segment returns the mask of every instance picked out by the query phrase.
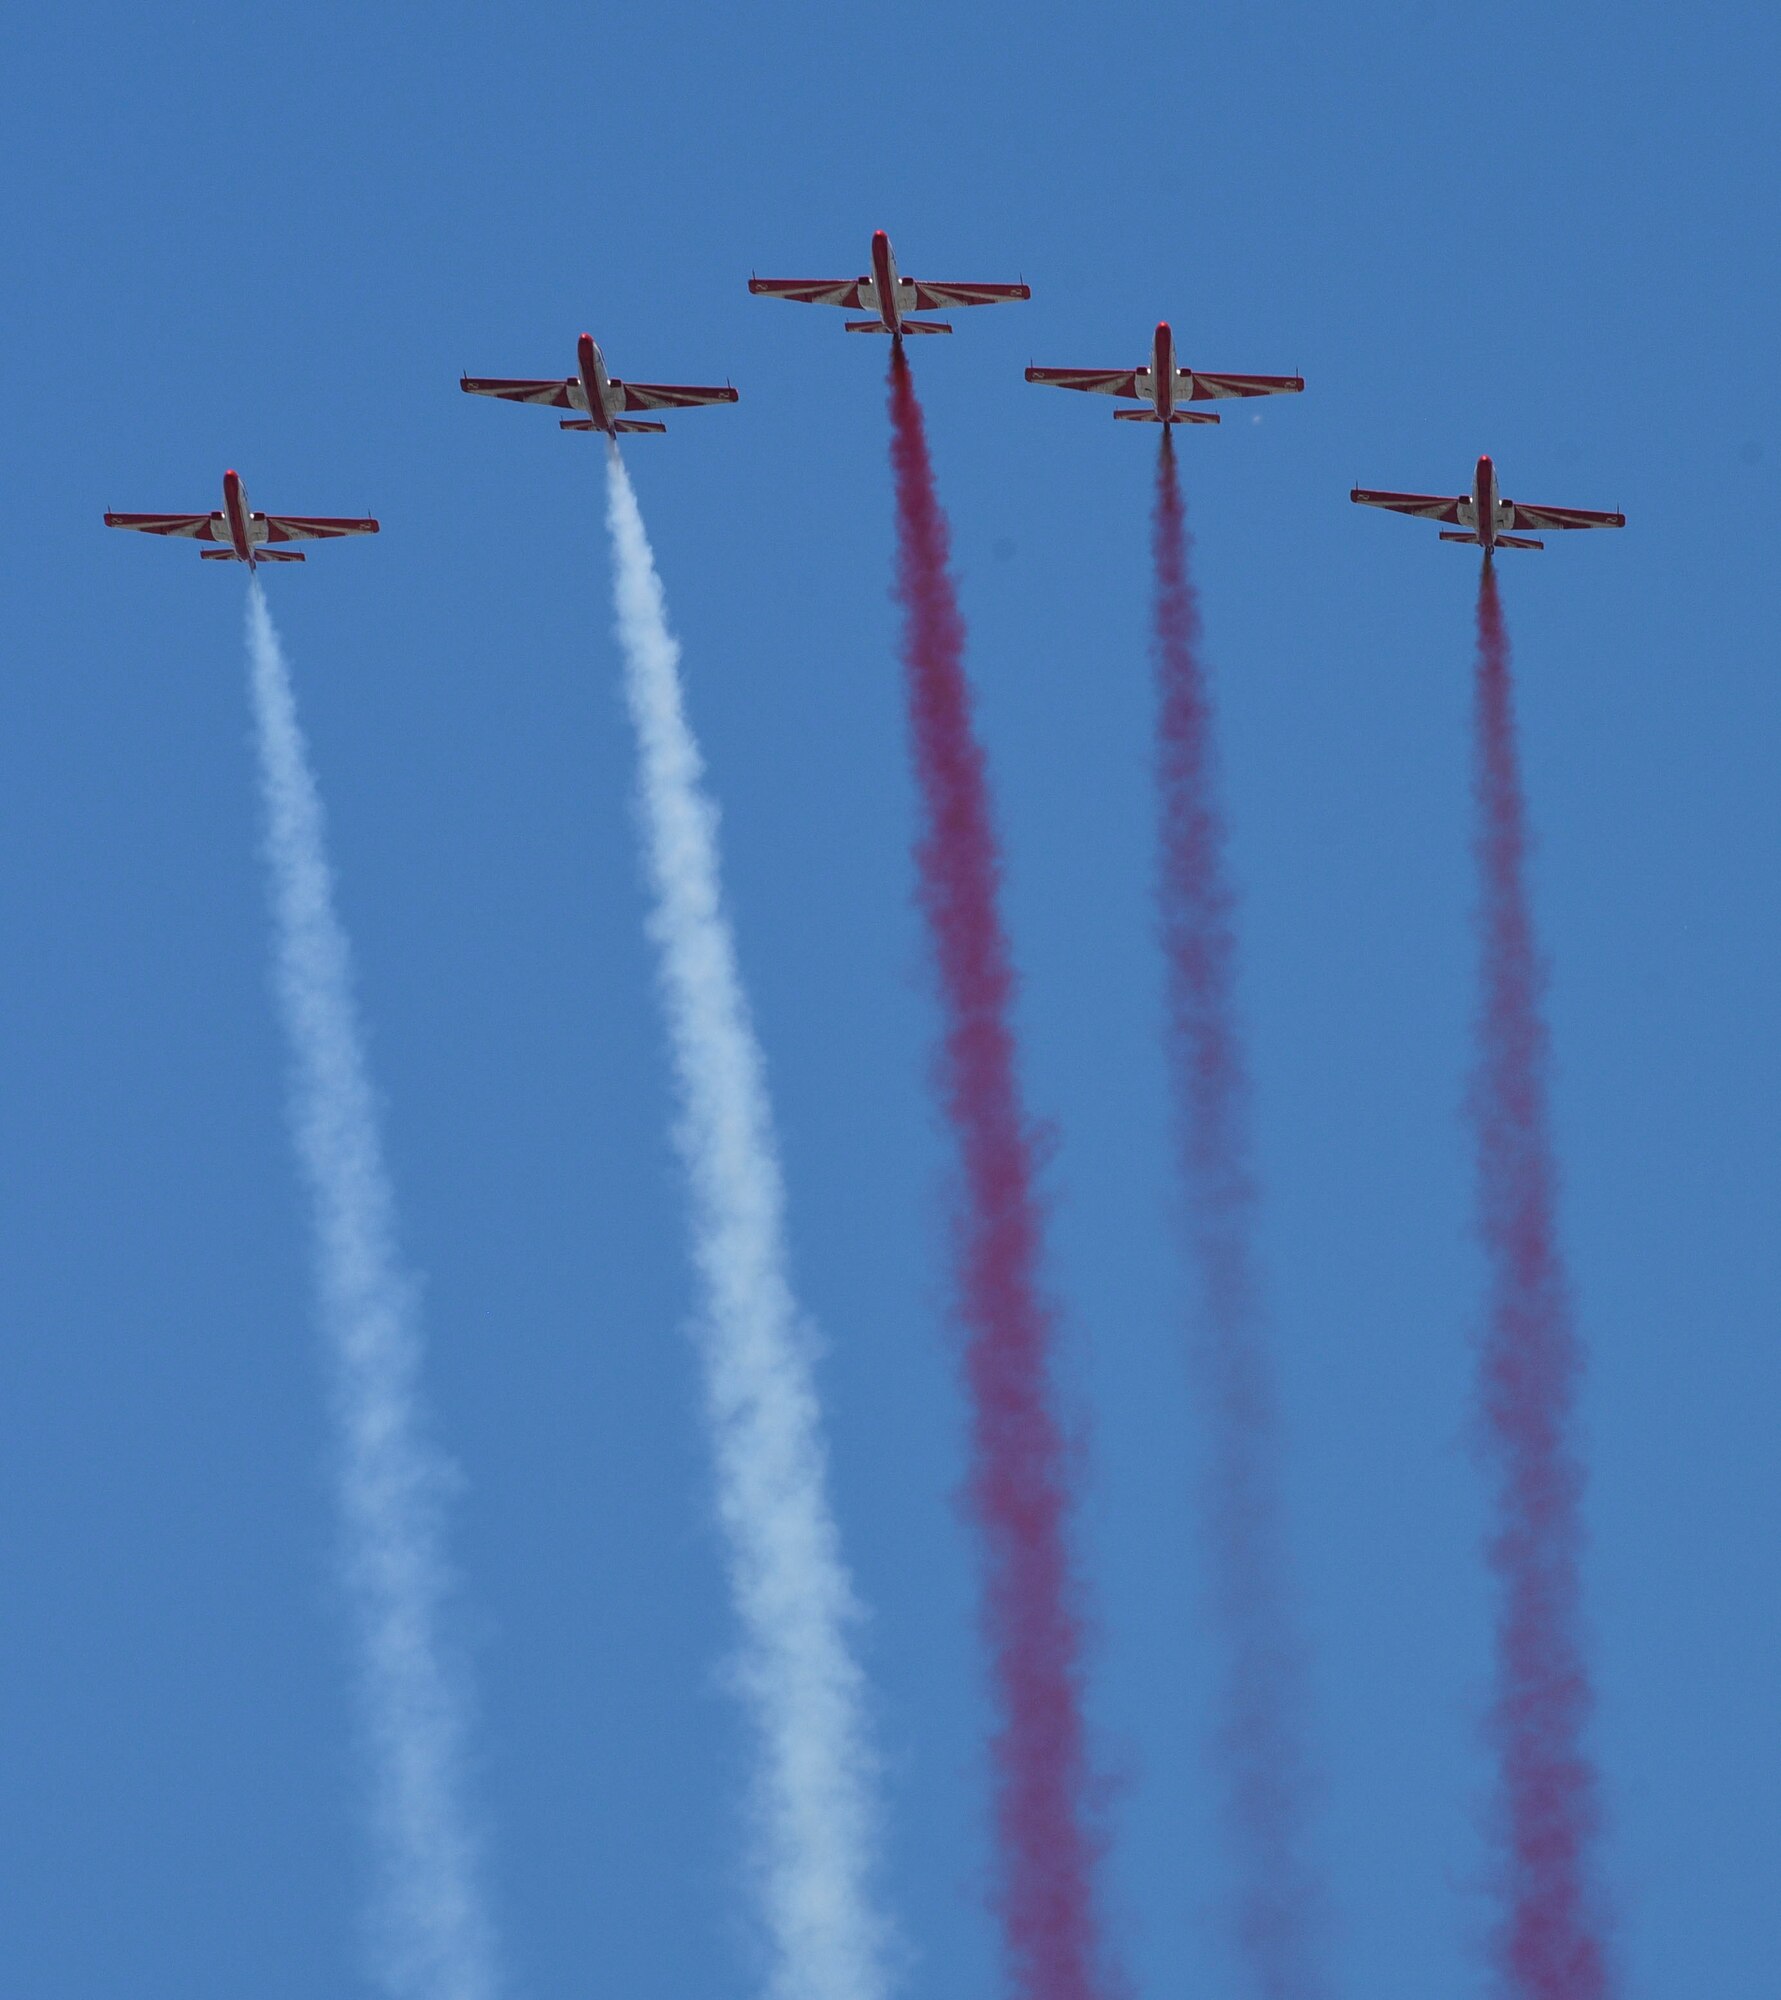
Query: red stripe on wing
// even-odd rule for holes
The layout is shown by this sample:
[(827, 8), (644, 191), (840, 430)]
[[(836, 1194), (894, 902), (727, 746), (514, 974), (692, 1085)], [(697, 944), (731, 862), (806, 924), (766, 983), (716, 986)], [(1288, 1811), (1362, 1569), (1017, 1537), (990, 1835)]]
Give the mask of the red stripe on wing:
[(1351, 501), (1429, 519), (1453, 522), (1459, 521), (1459, 509), (1465, 496), (1450, 497), (1353, 489), (1351, 493)]
[(830, 305), (852, 310), (866, 310), (870, 280), (864, 277), (854, 280), (778, 279), (751, 277), (748, 290), (755, 295), (781, 298), (795, 301)]
[(149, 533), (211, 541), (226, 539), (226, 535), (215, 532), (220, 525), (220, 517), (209, 514), (191, 515), (125, 514), (107, 512), (103, 518), (107, 526), (135, 530)]
[(621, 408), (627, 410), (666, 408), (687, 408), (738, 401), (738, 392), (731, 386), (714, 387), (643, 383), (614, 380), (611, 387), (622, 392)]
[(1025, 372), (1027, 381), (1063, 387), (1086, 392), (1131, 397), (1137, 397), (1136, 371), (1109, 371), (1029, 366)]
[(1303, 392), (1303, 377), (1213, 374), (1197, 371), (1182, 371), (1183, 376), (1191, 382), (1190, 401), (1237, 397), (1252, 397)]
[(580, 385), (573, 380), (539, 380), (463, 377), (460, 386), (464, 392), (486, 395), (500, 399), (561, 408), (581, 408), (574, 392)]
[(1031, 298), (1030, 288), (1023, 283), (1008, 284), (988, 283), (933, 283), (905, 279), (914, 292), (914, 310), (925, 311), (1025, 300)]
[(1625, 516), (1619, 513), (1525, 505), (1521, 503), (1509, 503), (1512, 514), (1512, 526), (1519, 530), (1558, 530), (1621, 527), (1625, 526)]
[(366, 517), (298, 517), (265, 515), (269, 542), (280, 543), (293, 540), (320, 539), (381, 532), (377, 519)]

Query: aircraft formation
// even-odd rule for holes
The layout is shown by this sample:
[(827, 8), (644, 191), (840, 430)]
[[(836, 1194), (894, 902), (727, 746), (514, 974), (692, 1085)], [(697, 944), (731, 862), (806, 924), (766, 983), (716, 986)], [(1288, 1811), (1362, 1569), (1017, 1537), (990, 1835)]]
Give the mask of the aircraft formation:
[[(1044, 1991), (1077, 2000), (1108, 1991), (1095, 1965), (1098, 1910), (1079, 1624), (1072, 1609), (1067, 1432), (1052, 1404), (1038, 1165), (1019, 1082), (993, 812), (973, 720), (946, 526), (903, 340), (954, 331), (936, 312), (1029, 299), (1025, 282), (929, 282), (903, 277), (882, 230), (856, 279), (750, 278), (751, 294), (842, 309), (845, 332), (887, 336), (899, 599), (922, 833), (914, 848), (944, 1019), (941, 1102), (960, 1149), (955, 1316), (967, 1342), (973, 1469), (966, 1487), (990, 1582), (982, 1618), (997, 1717), (992, 1752), (1009, 1963), (1050, 1966)], [(714, 1334), (712, 1405), (759, 1410), (716, 1454), (736, 1599), (768, 1775), (802, 1909), (820, 1888), (853, 1941), (875, 1935), (861, 1854), (845, 1852), (865, 1818), (866, 1724), (847, 1706), (806, 1734), (808, 1658), (832, 1659), (837, 1686), (858, 1676), (833, 1608), (847, 1600), (785, 1263), (770, 1116), (723, 903), (718, 852), (658, 576), (618, 444), (667, 430), (664, 413), (738, 401), (734, 386), (624, 380), (584, 331), (568, 375), (460, 378), (462, 392), (558, 411), (561, 429), (606, 438), (616, 626), (640, 751), (638, 797), (656, 898), (653, 919), (681, 1096), (679, 1129)], [(1485, 982), (1478, 1092), (1483, 1236), (1493, 1268), (1485, 1414), (1505, 1472), (1492, 1556), (1517, 1621), (1499, 1656), (1503, 1821), (1518, 1864), (1504, 1936), (1539, 1928), (1545, 1975), (1504, 1985), (1554, 1993), (1601, 1945), (1582, 1906), (1550, 1915), (1588, 1864), (1595, 1774), (1577, 1733), (1585, 1707), (1571, 1573), (1580, 1478), (1568, 1431), (1576, 1350), (1557, 1250), (1522, 800), (1495, 551), (1543, 548), (1542, 533), (1626, 525), (1622, 514), (1505, 500), (1488, 454), (1458, 494), (1352, 489), (1351, 501), (1442, 523), (1439, 539), (1478, 548), (1478, 725)], [(1223, 1638), (1234, 1663), (1282, 1652), (1287, 1593), (1269, 1531), (1277, 1449), (1268, 1393), (1227, 1394), (1227, 1382), (1268, 1383), (1268, 1360), (1251, 1301), (1243, 1069), (1205, 666), (1199, 655), (1172, 428), (1221, 421), (1212, 404), (1304, 392), (1302, 376), (1205, 372), (1182, 363), (1166, 320), (1132, 368), (1027, 367), (1026, 381), (1110, 398), (1115, 420), (1157, 425), (1154, 648), (1159, 687), (1160, 933), (1170, 980), (1170, 1055), (1190, 1199), (1211, 1221), (1193, 1240), (1205, 1294), (1214, 1443), (1213, 1554)], [(250, 590), (248, 628), (286, 1019), (300, 1081), (304, 1163), (319, 1216), (387, 1209), (375, 1122), (315, 799), (285, 666), (263, 593)], [(351, 1246), (354, 1276), (325, 1282), (330, 1335), (377, 1403), (373, 1458), (381, 1511), (347, 1509), (368, 1547), (406, 1549), (367, 1597), (367, 1680), (386, 1731), (379, 1784), (406, 1797), (409, 1771), (433, 1754), (408, 1726), (436, 1689), (425, 1591), (410, 1587), (433, 1563), (428, 1522), (402, 1512), (418, 1481), (410, 1411), (389, 1412), (378, 1345), (408, 1333), (380, 1303), (405, 1285), (359, 1249), (382, 1230), (322, 1230), (323, 1262)], [(1265, 1797), (1266, 1831), (1237, 1841), (1238, 1909), (1273, 1913), (1243, 1927), (1260, 1991), (1289, 1991), (1310, 1933), (1301, 1892), (1300, 1720), (1291, 1688), (1252, 1693), (1246, 1667), (1227, 1690), (1216, 1779), (1234, 1824)], [(106, 525), (196, 541), (209, 561), (302, 562), (296, 543), (379, 532), (375, 518), (262, 514), (230, 469), (215, 513), (105, 515)], [(432, 1902), (470, 1910), (475, 1887), (451, 1876), (455, 1834), (418, 1859)], [(477, 1923), (440, 1947), (472, 1970), (445, 1983), (482, 1991)], [(422, 1635), (392, 1667), (377, 1635), (393, 1626)], [(739, 1476), (739, 1461), (771, 1438), (769, 1479)], [(450, 1770), (433, 1769), (441, 1826), (456, 1813)], [(786, 1957), (829, 1950), (783, 1932)], [(1518, 1782), (1527, 1768), (1558, 1773), (1542, 1791)]]
[[(887, 335), (899, 345), (906, 336), (952, 334), (948, 321), (913, 318), (912, 314), (1029, 300), (1032, 292), (1025, 282), (928, 282), (902, 277), (885, 230), (872, 234), (869, 272), (854, 279), (749, 278), (750, 293), (869, 315), (844, 322), (845, 332)], [(609, 375), (600, 346), (584, 331), (577, 342), (576, 371), (566, 378), (461, 378), (463, 392), (571, 411), (560, 428), (606, 435), (665, 434), (666, 424), (633, 414), (737, 402), (735, 387), (632, 382)], [(1115, 420), (1173, 425), (1219, 423), (1219, 414), (1186, 406), (1217, 400), (1303, 393), (1303, 377), (1209, 373), (1177, 365), (1171, 326), (1158, 323), (1147, 362), (1129, 371), (1028, 366), (1026, 381), (1134, 401), (1139, 407), (1114, 409)], [(1543, 550), (1545, 543), (1529, 533), (1625, 527), (1624, 513), (1521, 503), (1502, 498), (1492, 458), (1480, 455), (1469, 490), (1452, 496), (1353, 488), (1351, 502), (1451, 524), (1439, 539), (1482, 548), (1488, 561), (1497, 549)], [(104, 514), (106, 526), (207, 542), (202, 559), (247, 563), (305, 561), (284, 543), (378, 533), (377, 519), (272, 515), (251, 511), (239, 475), (232, 469), (224, 473), (222, 510), (206, 514)]]

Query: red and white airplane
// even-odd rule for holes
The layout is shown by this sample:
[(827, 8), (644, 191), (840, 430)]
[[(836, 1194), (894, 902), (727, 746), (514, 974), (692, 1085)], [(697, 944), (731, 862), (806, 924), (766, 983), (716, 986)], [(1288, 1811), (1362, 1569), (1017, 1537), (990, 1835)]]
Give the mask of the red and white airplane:
[(252, 568), (261, 562), (303, 562), (304, 554), (275, 545), (298, 541), (378, 533), (379, 522), (371, 518), (275, 516), (251, 510), (240, 477), (232, 468), (224, 472), (222, 511), (206, 514), (104, 514), (106, 526), (218, 544), (200, 550), (201, 559), (243, 561)]
[(1455, 497), (1376, 491), (1356, 488), (1351, 491), (1351, 501), (1457, 525), (1459, 531), (1441, 530), (1441, 540), (1483, 547), (1487, 553), (1496, 548), (1544, 549), (1544, 542), (1514, 531), (1619, 528), (1626, 524), (1625, 514), (1529, 505), (1500, 498), (1493, 461), (1486, 454), (1477, 461), (1472, 491)]
[(569, 378), (542, 380), (462, 377), (462, 391), (512, 401), (574, 410), (585, 414), (560, 421), (562, 430), (601, 432), (612, 438), (620, 434), (665, 433), (666, 425), (656, 421), (630, 421), (620, 413), (641, 410), (676, 409), (739, 401), (738, 392), (731, 386), (709, 387), (621, 381), (608, 375), (600, 346), (584, 331), (577, 342), (577, 373)]
[(1030, 299), (1030, 289), (1025, 283), (930, 283), (901, 277), (887, 234), (878, 229), (871, 239), (871, 274), (854, 279), (825, 280), (750, 278), (749, 291), (758, 295), (834, 306), (876, 317), (846, 322), (845, 332), (883, 334), (899, 340), (903, 335), (949, 334), (954, 330), (948, 322), (911, 320), (907, 314)]
[(1137, 399), (1150, 407), (1114, 410), (1115, 419), (1170, 425), (1188, 423), (1214, 424), (1220, 421), (1218, 414), (1180, 408), (1183, 403), (1303, 392), (1303, 377), (1208, 374), (1176, 366), (1172, 332), (1168, 321), (1157, 324), (1149, 365), (1132, 371), (1105, 371), (1029, 366), (1024, 373), (1028, 381), (1088, 392)]

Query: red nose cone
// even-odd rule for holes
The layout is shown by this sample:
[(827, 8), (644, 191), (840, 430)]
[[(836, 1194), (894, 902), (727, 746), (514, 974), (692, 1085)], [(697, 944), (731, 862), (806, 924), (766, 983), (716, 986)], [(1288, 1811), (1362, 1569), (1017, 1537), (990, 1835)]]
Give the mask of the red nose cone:
[(1157, 324), (1156, 332), (1159, 337), (1167, 339), (1171, 337), (1171, 331), (1170, 324), (1166, 321), (1162, 321)]
[(887, 231), (880, 229), (873, 232), (873, 242), (875, 246), (885, 245), (888, 241)]

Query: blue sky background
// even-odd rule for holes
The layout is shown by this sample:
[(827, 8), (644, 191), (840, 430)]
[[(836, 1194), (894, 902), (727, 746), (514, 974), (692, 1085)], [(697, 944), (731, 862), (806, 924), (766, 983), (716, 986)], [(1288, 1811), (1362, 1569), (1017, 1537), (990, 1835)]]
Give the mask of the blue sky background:
[(1468, 653), (1474, 563), (1429, 528), (1350, 508), (1354, 482), (1458, 491), (1479, 449), (1517, 499), (1624, 509), (1625, 533), (1504, 559), (1522, 697), (1538, 910), (1552, 960), (1564, 1217), (1591, 1348), (1590, 1613), (1610, 1822), (1605, 1850), (1626, 1994), (1775, 1990), (1780, 1734), (1775, 481), (1778, 25), (1772, 8), (1359, 6), (36, 9), (14, 20), (1, 116), (5, 477), (0, 480), (0, 1986), (33, 1999), (366, 1993), (356, 1941), (365, 1870), (303, 1217), (283, 1117), (243, 686), (241, 573), (147, 538), (107, 536), (103, 509), (208, 509), (226, 463), (276, 512), (371, 509), (385, 523), (270, 580), (330, 814), (409, 1250), (427, 1285), (428, 1393), (465, 1478), (453, 1529), (481, 1710), (475, 1776), (512, 1993), (741, 1996), (760, 1961), (743, 1877), (745, 1741), (721, 1677), (730, 1630), (684, 1330), (690, 1297), (597, 511), (600, 454), (541, 414), (463, 398), (459, 372), (565, 373), (584, 325), (622, 376), (734, 379), (743, 392), (630, 448), (723, 810), (729, 884), (784, 1134), (802, 1292), (831, 1343), (824, 1375), (847, 1544), (864, 1594), (888, 1781), (888, 1896), (912, 1951), (908, 1991), (947, 2000), (994, 1991), (971, 1552), (953, 1501), (962, 1465), (941, 1223), (948, 1152), (928, 1109), (932, 1011), (909, 896), (912, 825), (892, 622), (882, 344), (847, 339), (838, 315), (748, 299), (749, 271), (850, 276), (886, 226), (917, 277), (1026, 277), (1031, 305), (963, 316), (914, 354), (952, 520), (1024, 974), (1025, 1070), (1035, 1111), (1055, 1126), (1053, 1272), (1067, 1322), (1067, 1395), (1089, 1441), (1083, 1521), (1115, 1933), (1139, 1995), (1233, 1990), (1202, 1754), (1209, 1662), (1151, 919), (1146, 512), (1155, 436), (1025, 385), (1026, 361), (1129, 366), (1160, 315), (1198, 367), (1300, 372), (1304, 397), (1183, 438), (1241, 894), (1267, 1252), (1290, 1434), (1336, 1993), (1356, 2000), (1480, 1996), (1487, 1671), (1482, 1486), (1468, 1428), (1479, 1265), (1462, 1114), (1475, 971), (1469, 930)]

